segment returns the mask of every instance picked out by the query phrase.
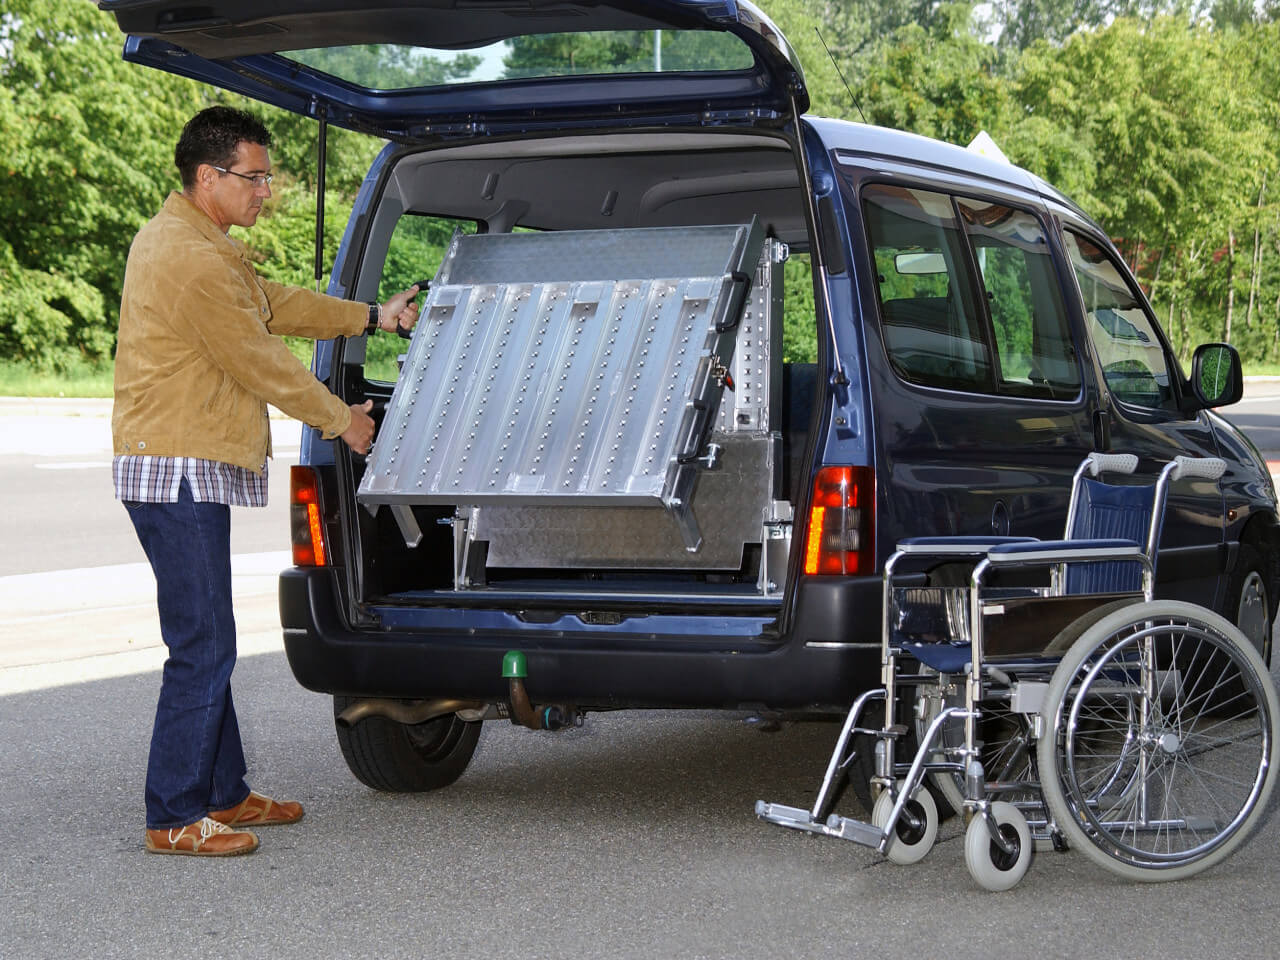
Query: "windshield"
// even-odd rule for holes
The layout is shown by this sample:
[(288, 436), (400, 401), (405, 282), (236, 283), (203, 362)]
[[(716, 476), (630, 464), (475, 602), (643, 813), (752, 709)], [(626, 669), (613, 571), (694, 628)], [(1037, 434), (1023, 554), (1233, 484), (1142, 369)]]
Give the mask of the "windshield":
[(291, 51), (281, 56), (350, 84), (370, 90), (394, 91), (451, 84), (579, 75), (739, 71), (753, 68), (754, 54), (738, 37), (726, 32), (652, 30), (648, 31), (605, 31), (531, 35), (463, 51), (437, 50), (414, 46), (387, 44), (342, 46)]

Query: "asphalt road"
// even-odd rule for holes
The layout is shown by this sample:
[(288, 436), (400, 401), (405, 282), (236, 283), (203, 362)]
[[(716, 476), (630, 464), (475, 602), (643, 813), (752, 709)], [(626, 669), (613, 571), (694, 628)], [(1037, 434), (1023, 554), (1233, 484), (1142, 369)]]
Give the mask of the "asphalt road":
[(1274, 869), (1280, 850), (1276, 816), (1225, 866), (1188, 882), (1151, 886), (1123, 883), (1097, 871), (1080, 854), (1040, 855), (1019, 887), (999, 896), (976, 891), (967, 875), (956, 826), (944, 826), (942, 842), (920, 865), (899, 868), (852, 844), (798, 834), (756, 821), (751, 811), (757, 797), (809, 803), (834, 732), (830, 724), (790, 724), (770, 735), (725, 714), (643, 713), (590, 717), (585, 728), (557, 735), (489, 724), (471, 768), (452, 789), (420, 796), (376, 795), (347, 776), (333, 742), (327, 702), (296, 687), (280, 653), (244, 658), (236, 672), (236, 695), (255, 784), (307, 802), (307, 817), (296, 826), (263, 829), (259, 853), (222, 862), (148, 856), (140, 850), (140, 786), (156, 678), (150, 673), (1, 698), (0, 954), (7, 958), (426, 958), (430, 957), (565, 958), (944, 958), (1275, 958), (1280, 929)]
[[(76, 567), (93, 567), (146, 561), (123, 508), (113, 497), (111, 473), (110, 401), (19, 400), (0, 397), (0, 501), (12, 506), (4, 521), (4, 541), (19, 548), (0, 551), (0, 577)], [(301, 428), (296, 422), (277, 417), (272, 422), (275, 457), (271, 465), (268, 509), (236, 509), (233, 519), (233, 552), (239, 554), (286, 550), (288, 546), (288, 467), (296, 462)]]
[[(421, 958), (435, 955), (538, 958), (774, 958), (945, 957), (1274, 958), (1280, 937), (1274, 865), (1280, 855), (1280, 827), (1273, 808), (1256, 836), (1225, 865), (1187, 882), (1147, 886), (1115, 881), (1077, 854), (1040, 854), (1020, 886), (999, 896), (976, 891), (965, 869), (958, 825), (944, 825), (937, 849), (915, 867), (897, 867), (852, 844), (798, 834), (756, 821), (751, 811), (756, 798), (809, 805), (836, 731), (832, 723), (786, 723), (775, 733), (743, 715), (692, 712), (592, 714), (583, 728), (552, 735), (488, 723), (474, 762), (454, 788), (420, 796), (380, 795), (348, 775), (335, 744), (329, 700), (298, 688), (286, 665), (273, 615), (274, 573), (286, 561), (272, 511), (237, 510), (237, 594), (242, 656), (236, 672), (236, 697), (254, 785), (307, 804), (307, 818), (295, 827), (264, 828), (259, 853), (222, 862), (148, 856), (141, 851), (141, 787), (162, 652), (150, 609), (148, 577), (119, 506), (89, 485), (110, 482), (106, 468), (36, 468), (33, 462), (107, 462), (110, 454), (54, 446), (62, 431), (95, 433), (87, 424), (35, 424), (36, 454), (15, 450), (13, 420), (0, 422), (0, 488), (20, 525), (5, 524), (0, 600), (0, 847), (0, 958)], [(1280, 423), (1279, 399), (1247, 401), (1228, 416), (1260, 416), (1259, 431)], [(62, 538), (65, 568), (24, 566), (24, 557), (47, 557), (30, 538)], [(858, 812), (850, 797), (840, 811)]]

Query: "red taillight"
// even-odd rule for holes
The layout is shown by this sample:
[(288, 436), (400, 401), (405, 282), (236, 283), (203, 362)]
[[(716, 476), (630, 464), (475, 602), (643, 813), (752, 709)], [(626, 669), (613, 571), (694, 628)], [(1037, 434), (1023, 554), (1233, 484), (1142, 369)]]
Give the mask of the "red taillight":
[(305, 466), (291, 466), (290, 502), (292, 550), (293, 562), (296, 566), (326, 566), (326, 552), (322, 519), (320, 510), (318, 481), (315, 469)]
[(874, 497), (874, 471), (868, 467), (822, 467), (815, 478), (805, 547), (804, 573), (832, 575), (867, 575), (874, 571), (874, 555), (872, 529)]

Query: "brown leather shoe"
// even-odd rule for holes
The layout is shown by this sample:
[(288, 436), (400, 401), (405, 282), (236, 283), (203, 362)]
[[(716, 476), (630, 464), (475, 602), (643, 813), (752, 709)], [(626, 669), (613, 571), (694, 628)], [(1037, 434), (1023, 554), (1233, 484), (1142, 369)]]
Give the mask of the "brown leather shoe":
[(217, 857), (253, 853), (259, 846), (258, 838), (251, 832), (235, 830), (206, 817), (194, 823), (180, 828), (145, 830), (144, 848), (151, 853)]
[(239, 827), (287, 824), (295, 823), (303, 817), (304, 813), (302, 805), (296, 802), (279, 802), (252, 791), (239, 805), (223, 810), (209, 812), (208, 817), (222, 824)]

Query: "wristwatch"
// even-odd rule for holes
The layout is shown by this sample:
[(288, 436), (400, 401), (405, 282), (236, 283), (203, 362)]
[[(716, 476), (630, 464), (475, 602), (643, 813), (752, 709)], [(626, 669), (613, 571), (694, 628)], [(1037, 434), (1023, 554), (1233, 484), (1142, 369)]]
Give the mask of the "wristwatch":
[(370, 335), (379, 329), (381, 318), (381, 306), (376, 302), (369, 303), (369, 313), (365, 333)]

